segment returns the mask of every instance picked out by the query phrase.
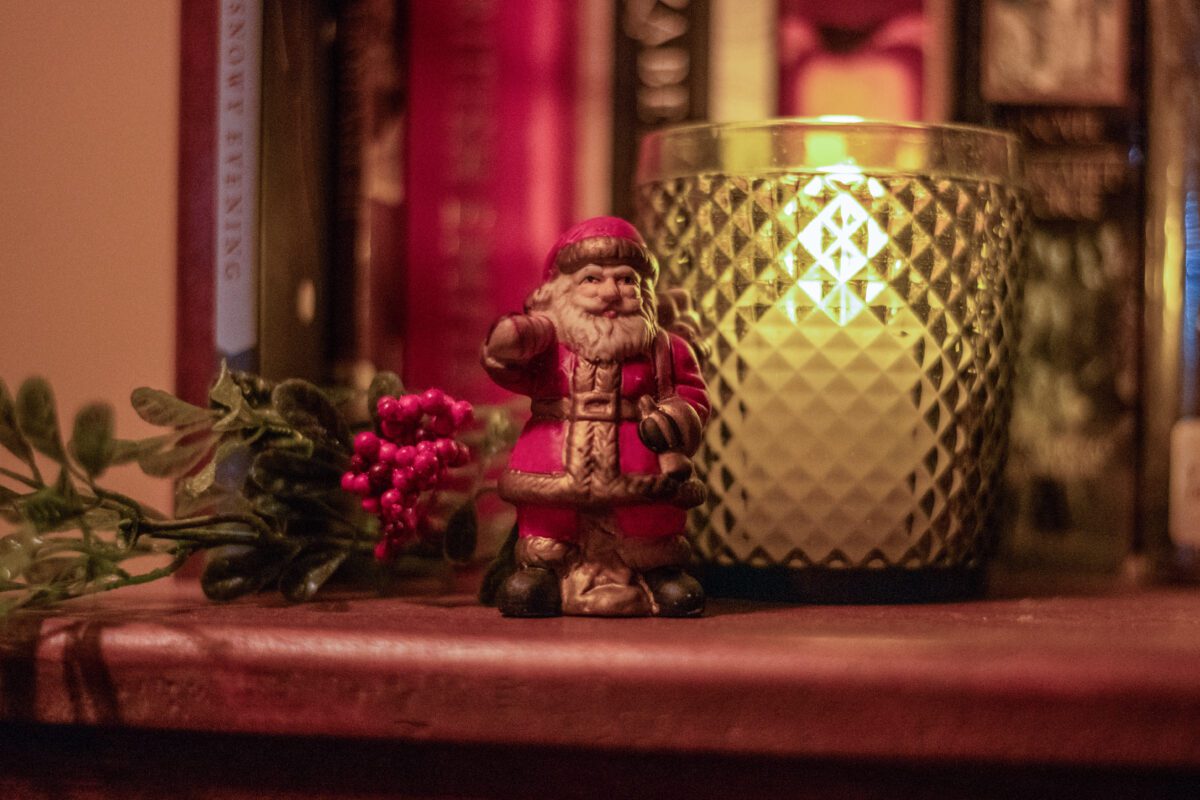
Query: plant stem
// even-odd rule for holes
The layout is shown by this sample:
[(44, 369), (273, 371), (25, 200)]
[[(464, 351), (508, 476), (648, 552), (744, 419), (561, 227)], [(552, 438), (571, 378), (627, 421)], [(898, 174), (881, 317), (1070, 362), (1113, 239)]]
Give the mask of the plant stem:
[[(191, 527), (183, 530), (175, 530), (143, 531), (149, 537), (174, 541), (195, 543), (199, 547), (208, 547), (226, 544), (262, 544), (262, 538), (252, 532), (223, 529), (214, 529), (203, 527)], [(354, 537), (342, 537), (293, 535), (288, 538), (294, 542), (317, 543), (340, 546), (344, 548), (365, 551), (373, 551), (375, 545), (371, 540)]]
[(83, 589), (78, 596), (109, 591), (127, 586), (143, 584), (171, 575), (179, 569), (194, 552), (194, 548), (182, 547), (175, 551), (172, 561), (162, 567), (137, 575), (128, 575), (120, 580), (102, 584), (94, 584)]
[(343, 547), (347, 549), (358, 550), (365, 552), (373, 552), (375, 545), (374, 541), (357, 538), (335, 537), (295, 537), (326, 544), (334, 544)]
[(62, 601), (130, 586), (148, 583), (170, 575), (179, 570), (194, 551), (194, 548), (185, 546), (176, 550), (171, 561), (163, 566), (138, 575), (132, 575), (125, 573), (117, 580), (101, 583), (89, 583), (78, 589), (71, 589), (64, 586), (32, 586), (26, 585), (23, 589), (31, 593), (0, 610), (0, 619), (5, 613), (21, 608), (35, 608), (49, 606)]
[(254, 529), (260, 535), (256, 538), (274, 540), (282, 538), (278, 533), (257, 516), (252, 514), (225, 513), (197, 517), (169, 520), (141, 520), (139, 528), (141, 532), (157, 536), (158, 532), (173, 531), (230, 523), (246, 525)]
[(0, 467), (0, 474), (19, 482), (30, 488), (36, 489), (40, 489), (43, 485), (28, 477), (22, 475), (4, 467)]
[(73, 552), (85, 555), (92, 555), (94, 551), (91, 543), (72, 540), (51, 540), (51, 541), (39, 547), (38, 552), (43, 555), (61, 552)]
[[(106, 500), (120, 504), (142, 516), (155, 520), (167, 520), (167, 515), (158, 510), (137, 501), (125, 495), (115, 491), (109, 490), (93, 485), (92, 487), (97, 497)], [(143, 520), (143, 525), (151, 520)]]
[(38, 466), (37, 467), (36, 459), (31, 453), (29, 457), (26, 461), (31, 470), (35, 484), (29, 484), (39, 488), (45, 485), (45, 482)]
[(144, 532), (145, 534), (154, 538), (194, 544), (199, 547), (212, 547), (230, 544), (261, 544), (263, 540), (258, 534), (248, 531), (242, 531), (223, 529), (213, 529), (198, 527), (194, 527), (181, 530), (165, 530), (152, 533)]

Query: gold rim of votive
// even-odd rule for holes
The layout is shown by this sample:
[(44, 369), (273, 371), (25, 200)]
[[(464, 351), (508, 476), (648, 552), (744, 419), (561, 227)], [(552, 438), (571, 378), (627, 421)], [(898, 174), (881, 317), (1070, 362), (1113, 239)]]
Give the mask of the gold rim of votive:
[(772, 173), (855, 172), (880, 176), (917, 176), (1016, 183), (1021, 181), (1019, 140), (1014, 135), (984, 127), (954, 124), (892, 122), (849, 117), (824, 117), (816, 118), (781, 118), (751, 122), (690, 124), (660, 129), (642, 138), (635, 182), (641, 184), (704, 174), (765, 176)]

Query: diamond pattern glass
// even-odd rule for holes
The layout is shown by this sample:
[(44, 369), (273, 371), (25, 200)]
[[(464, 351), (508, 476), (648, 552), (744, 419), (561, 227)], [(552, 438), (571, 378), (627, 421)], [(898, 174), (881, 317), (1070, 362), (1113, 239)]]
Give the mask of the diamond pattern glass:
[(637, 188), (638, 223), (663, 268), (662, 283), (687, 289), (707, 327), (712, 352), (705, 369), (715, 407), (699, 462), (711, 494), (695, 520), (701, 554), (716, 564), (852, 568), (973, 566), (985, 549), (984, 525), (993, 505), (1005, 449), (1017, 302), (1016, 273), (1020, 203), (1011, 183), (987, 178), (878, 174), (850, 167), (841, 172), (825, 170), (731, 174), (708, 172), (645, 182)]

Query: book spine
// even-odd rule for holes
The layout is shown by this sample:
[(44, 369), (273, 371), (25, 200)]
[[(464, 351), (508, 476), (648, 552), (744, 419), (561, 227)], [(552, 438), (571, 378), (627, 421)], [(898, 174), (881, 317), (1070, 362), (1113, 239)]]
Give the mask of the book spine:
[(478, 350), (491, 322), (500, 314), (518, 310), (539, 279), (544, 255), (573, 215), (576, 141), (576, 4), (546, 0), (504, 4), (479, 0), (451, 0), (441, 3), (412, 3), (410, 21), (409, 125), (405, 163), (406, 185), (403, 376), (410, 391), (435, 385), (473, 400), (501, 400), (508, 396), (491, 383), (478, 366)]
[(1200, 581), (1200, 419), (1200, 8), (1191, 0), (1149, 0), (1148, 7), (1148, 84), (1148, 140), (1141, 416), (1141, 467), (1138, 487), (1139, 523), (1151, 561), (1161, 577)]
[(1138, 0), (1075, 4), (1022, 3), (1011, 0), (979, 0), (961, 6), (957, 117), (1010, 129), (1024, 140), (1031, 221), (1008, 475), (1013, 503), (1012, 529), (1004, 553), (1015, 566), (1115, 571), (1135, 542), (1135, 447), (1143, 179), (1142, 36), (1144, 9)]
[(614, 44), (616, 7), (610, 0), (579, 0), (578, 9), (575, 64), (577, 77), (575, 122), (574, 221), (612, 213), (612, 186), (611, 182), (614, 138), (613, 111)]
[(612, 196), (613, 214), (631, 220), (633, 212), (633, 181), (639, 140), (645, 133), (669, 124), (708, 119), (708, 70), (710, 11), (710, 0), (677, 0), (673, 2), (620, 0), (616, 9), (614, 47)]
[(176, 299), (175, 392), (191, 403), (205, 403), (214, 361), (214, 292), (216, 180), (216, 147), (218, 0), (182, 0), (180, 12), (180, 92), (178, 230)]
[(719, 123), (763, 119), (778, 116), (779, 46), (779, 0), (709, 0), (711, 17), (709, 26), (707, 107), (709, 120)]
[(183, 398), (201, 404), (221, 359), (234, 368), (259, 372), (272, 378), (301, 377), (317, 380), (324, 377), (328, 212), (328, 3), (312, 3), (294, 9), (280, 0), (184, 0), (181, 9), (181, 78), (177, 368), (176, 387)]
[(338, 4), (333, 145), (335, 180), (333, 207), (330, 332), (333, 373), (338, 382), (365, 389), (377, 370), (399, 370), (402, 361), (404, 290), (405, 131), (408, 112), (406, 92), (408, 3), (403, 0), (355, 0)]
[(232, 368), (256, 370), (258, 337), (258, 291), (260, 96), (262, 32), (262, 5), (254, 0), (221, 0), (217, 31), (216, 142), (214, 339), (217, 357), (226, 360)]
[[(258, 152), (257, 170), (243, 184), (251, 189), (257, 184), (257, 227), (253, 227), (255, 205), (248, 206), (235, 223), (240, 229), (258, 233), (246, 243), (248, 250), (235, 260), (237, 275), (222, 274), (230, 297), (227, 333), (230, 348), (257, 344), (257, 371), (268, 379), (302, 378), (317, 382), (327, 378), (327, 324), (332, 180), (330, 124), (332, 56), (335, 20), (332, 0), (292, 3), (282, 0), (266, 0), (263, 6), (262, 28), (260, 114), (250, 117), (234, 116), (228, 127), (255, 144), (236, 156), (247, 169), (253, 169), (245, 159)], [(259, 134), (253, 138), (252, 121), (257, 119)], [(252, 104), (253, 94), (241, 99)]]

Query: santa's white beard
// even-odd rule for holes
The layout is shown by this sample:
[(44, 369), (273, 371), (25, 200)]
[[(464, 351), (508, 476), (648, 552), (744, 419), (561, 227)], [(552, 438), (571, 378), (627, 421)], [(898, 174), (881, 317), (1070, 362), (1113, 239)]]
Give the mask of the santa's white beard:
[(648, 353), (658, 329), (644, 307), (638, 312), (612, 318), (591, 314), (574, 306), (565, 295), (559, 294), (552, 302), (550, 311), (560, 338), (567, 347), (581, 357), (590, 361), (621, 362), (638, 355)]

